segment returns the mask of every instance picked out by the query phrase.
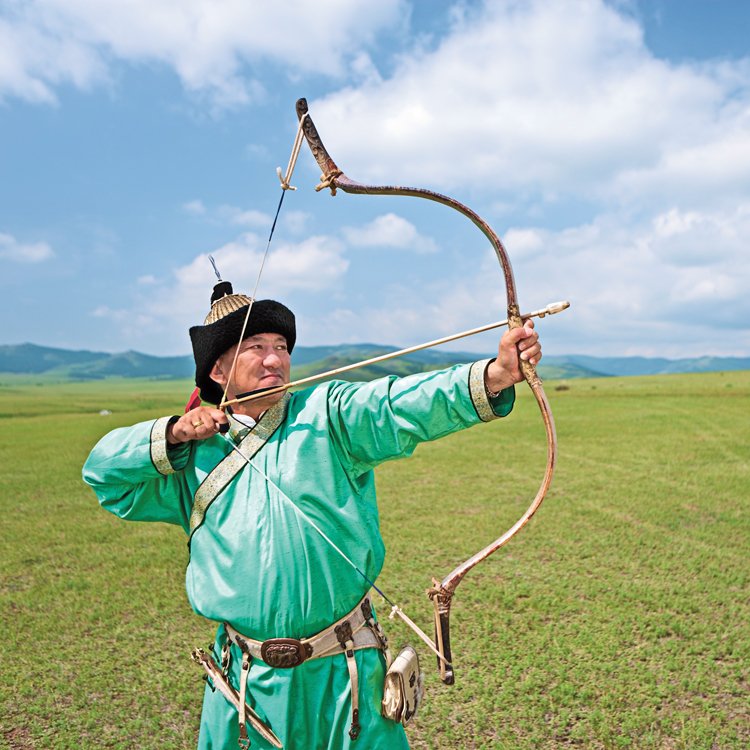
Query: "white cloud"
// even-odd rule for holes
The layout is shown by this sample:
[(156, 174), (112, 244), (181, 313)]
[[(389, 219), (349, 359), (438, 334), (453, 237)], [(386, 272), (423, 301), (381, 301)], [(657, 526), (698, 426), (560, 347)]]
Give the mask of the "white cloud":
[[(186, 329), (202, 322), (209, 309), (210, 292), (215, 279), (208, 255), (213, 255), (223, 279), (231, 282), (235, 292), (251, 295), (255, 288), (266, 242), (256, 234), (246, 233), (209, 253), (197, 256), (189, 263), (175, 269), (169, 282), (148, 282), (146, 291), (136, 290), (132, 305), (116, 309), (103, 305), (91, 312), (93, 316), (111, 320), (118, 325), (123, 336), (133, 338), (143, 349), (145, 329), (153, 342), (161, 341), (159, 353), (183, 354), (188, 343)], [(322, 295), (336, 289), (347, 272), (349, 262), (343, 256), (343, 244), (333, 236), (311, 236), (300, 243), (288, 243), (276, 245), (267, 260), (261, 277), (258, 298), (274, 298), (288, 300), (298, 294)]]
[(746, 97), (744, 112), (727, 114), (717, 112), (718, 123), (695, 135), (697, 142), (671, 146), (666, 144), (660, 157), (652, 163), (638, 168), (622, 168), (608, 192), (625, 196), (632, 202), (661, 201), (666, 194), (669, 200), (695, 205), (718, 205), (746, 193), (750, 181), (750, 97)]
[(270, 229), (272, 220), (271, 216), (263, 212), (253, 209), (242, 209), (230, 206), (222, 206), (219, 210), (219, 215), (224, 218), (228, 219), (232, 224), (249, 227), (263, 229)]
[[(513, 227), (506, 233), (507, 245), (513, 263), (521, 310), (526, 312), (565, 298), (572, 302), (570, 311), (537, 323), (548, 353), (584, 353), (603, 356), (643, 355), (675, 358), (710, 354), (734, 356), (750, 347), (750, 298), (750, 264), (747, 260), (746, 238), (750, 236), (750, 202), (735, 209), (682, 213), (673, 209), (636, 223), (628, 215), (604, 214), (591, 221), (556, 231), (538, 227)], [(457, 271), (444, 280), (426, 279), (418, 285), (392, 284), (367, 298), (367, 303), (349, 307), (334, 303), (317, 317), (305, 318), (300, 324), (306, 343), (371, 341), (404, 346), (435, 338), (505, 317), (505, 289), (497, 260), (489, 247), (477, 261), (471, 273)], [(497, 332), (453, 343), (453, 349), (491, 353), (496, 345)], [(711, 239), (721, 238), (722, 253), (711, 253)]]
[(515, 258), (526, 257), (530, 255), (536, 254), (544, 249), (544, 241), (542, 235), (538, 230), (525, 228), (527, 229), (512, 229), (505, 233), (503, 243), (510, 255)]
[[(408, 347), (497, 320), (505, 316), (501, 274), (492, 252), (488, 251), (479, 266), (483, 270), (475, 276), (453, 276), (449, 279), (437, 280), (426, 280), (418, 285), (407, 285), (397, 282), (368, 295), (366, 303), (353, 308), (336, 305), (300, 320), (300, 341), (309, 344), (368, 342)], [(450, 346), (454, 349), (480, 351), (486, 346), (489, 357), (496, 346), (496, 338), (465, 339)]]
[(182, 208), (186, 212), (193, 215), (204, 215), (206, 212), (206, 208), (202, 201), (198, 199), (194, 199), (183, 204)]
[(637, 224), (629, 216), (603, 215), (589, 223), (559, 231), (536, 229), (547, 251), (515, 265), (524, 279), (524, 299), (532, 291), (540, 305), (565, 296), (573, 302), (572, 309), (553, 323), (562, 328), (557, 352), (583, 352), (606, 355), (638, 353), (642, 355), (676, 357), (709, 354), (735, 355), (750, 346), (750, 331), (746, 323), (750, 314), (750, 264), (747, 260), (746, 238), (750, 235), (750, 202), (733, 209), (682, 213), (673, 209)]
[[(714, 353), (734, 354), (749, 349), (750, 281), (746, 246), (750, 225), (750, 60), (674, 64), (650, 53), (638, 22), (601, 0), (457, 3), (441, 39), (417, 40), (399, 58), (374, 58), (373, 36), (386, 27), (399, 34), (404, 2), (247, 3), (240, 0), (129, 0), (35, 0), (0, 12), (0, 98), (21, 97), (33, 102), (54, 103), (58, 86), (71, 84), (83, 90), (107, 83), (110, 67), (122, 62), (173, 68), (186, 88), (228, 106), (266, 96), (256, 68), (275, 68), (269, 78), (321, 75), (342, 88), (311, 103), (311, 112), (331, 153), (354, 180), (439, 187), (452, 194), (467, 192), (512, 226), (503, 235), (515, 267), (523, 309), (568, 296), (573, 309), (543, 326), (558, 353), (679, 355)], [(300, 322), (315, 342), (367, 340), (406, 344), (482, 323), (503, 307), (500, 275), (490, 250), (470, 275), (383, 289), (376, 304), (357, 304), (342, 283), (348, 271), (347, 246), (434, 250), (436, 241), (394, 212), (334, 236), (320, 211), (314, 237), (273, 247), (261, 288), (262, 296), (303, 299), (315, 293), (324, 300)], [(176, 272), (171, 282), (149, 283), (133, 307), (165, 331), (180, 330), (204, 317), (213, 273), (204, 254)], [(253, 287), (272, 217), (262, 211), (228, 206), (208, 207), (196, 199), (182, 206), (188, 212), (249, 230), (214, 253), (223, 275), (245, 292)], [(53, 254), (45, 243), (26, 245), (0, 234), (0, 257), (36, 261)], [(286, 212), (281, 223), (295, 237), (312, 223), (307, 213)], [(266, 144), (246, 146), (253, 159), (271, 159)], [(99, 314), (133, 322), (135, 315), (102, 307)], [(428, 228), (441, 241), (442, 222)], [(374, 253), (352, 253), (352, 264)]]
[(437, 251), (437, 245), (433, 239), (420, 234), (414, 225), (405, 219), (393, 213), (389, 213), (377, 217), (366, 225), (359, 227), (346, 227), (341, 230), (349, 244), (360, 247), (386, 247), (411, 250), (420, 253), (432, 253)]
[[(275, 246), (263, 269), (262, 280), (262, 293), (266, 296), (283, 296), (294, 290), (322, 291), (338, 281), (348, 268), (348, 262), (342, 255), (343, 248), (340, 242), (331, 237), (312, 236), (297, 244), (286, 243)], [(254, 287), (263, 258), (265, 243), (258, 235), (247, 233), (211, 252), (224, 279), (229, 280), (233, 283), (235, 290), (250, 294)], [(206, 296), (207, 283), (213, 279), (213, 274), (207, 255), (200, 255), (190, 263), (175, 270), (176, 287), (173, 292), (199, 298), (202, 306), (202, 295)]]
[[(638, 22), (598, 0), (540, 0), (526, 3), (488, 3), (462, 7), (450, 32), (436, 45), (403, 57), (391, 74), (328, 95), (311, 103), (310, 111), (333, 157), (352, 179), (368, 183), (444, 187), (451, 195), (467, 190), (513, 224), (503, 235), (515, 270), (523, 309), (568, 297), (573, 309), (543, 325), (556, 353), (629, 354), (676, 357), (710, 353), (732, 355), (750, 348), (747, 243), (750, 232), (750, 60), (679, 64), (659, 59), (648, 50)], [(477, 324), (477, 300), (490, 300), (498, 285), (496, 262), (489, 253), (480, 273), (470, 279), (456, 278), (451, 288), (429, 281), (392, 298), (385, 310), (340, 307), (337, 315), (365, 338), (402, 344)]]
[(97, 52), (75, 38), (75, 34), (50, 34), (43, 24), (28, 19), (21, 11), (21, 6), (17, 6), (19, 12), (17, 16), (0, 17), (0, 101), (8, 97), (16, 97), (35, 103), (55, 104), (57, 100), (54, 88), (62, 83), (69, 83), (85, 91), (107, 80), (106, 68)]
[[(213, 223), (227, 224), (261, 230), (270, 230), (273, 219), (271, 215), (255, 209), (247, 209), (225, 204), (217, 207), (207, 207), (202, 200), (195, 199), (183, 204), (182, 209), (191, 215), (204, 217)], [(303, 222), (306, 215), (301, 212), (288, 212), (284, 219), (290, 222), (292, 226), (298, 227)]]
[(50, 245), (45, 242), (27, 243), (20, 242), (14, 237), (8, 234), (0, 233), (0, 258), (13, 262), (24, 263), (39, 263), (53, 257), (54, 253)]
[(750, 203), (727, 211), (699, 211), (695, 210), (684, 212), (674, 208), (656, 217), (653, 222), (654, 242), (661, 258), (677, 266), (715, 267), (727, 261), (739, 267), (746, 265), (747, 245), (750, 229)]
[(706, 192), (743, 191), (750, 182), (750, 61), (676, 65), (657, 58), (646, 47), (639, 24), (599, 0), (538, 0), (526, 3), (491, 3), (469, 8), (436, 48), (404, 56), (390, 77), (343, 89), (311, 103), (310, 111), (331, 153), (351, 178), (369, 183), (447, 186), (491, 194), (502, 204), (531, 192), (535, 201), (575, 197), (597, 200), (626, 199), (637, 204), (644, 190), (652, 204), (673, 189), (700, 203)]
[[(218, 107), (242, 104), (265, 97), (265, 87), (260, 78), (248, 73), (248, 68), (267, 60), (305, 74), (343, 75), (351, 64), (361, 77), (369, 70), (360, 51), (370, 45), (379, 31), (396, 25), (406, 14), (404, 0), (381, 0), (375, 4), (364, 0), (326, 0), (314, 3), (297, 0), (281, 3), (253, 3), (240, 0), (140, 0), (39, 0), (9, 5), (0, 19), (0, 96), (17, 96), (34, 102), (54, 102), (54, 87), (65, 82), (84, 89), (106, 78), (107, 68), (113, 59), (136, 63), (160, 63), (173, 68), (188, 91), (207, 92)], [(321, 40), (325, 40), (325, 50), (321, 52)]]

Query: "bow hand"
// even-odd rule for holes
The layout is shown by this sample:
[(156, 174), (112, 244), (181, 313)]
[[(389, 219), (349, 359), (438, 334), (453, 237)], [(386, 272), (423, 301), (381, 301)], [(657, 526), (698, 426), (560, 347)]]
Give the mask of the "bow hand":
[(488, 365), (485, 375), (485, 384), (488, 391), (494, 394), (523, 381), (525, 377), (522, 368), (528, 365), (535, 367), (541, 358), (541, 346), (532, 320), (526, 320), (522, 326), (510, 329), (501, 338), (498, 349), (498, 357)]

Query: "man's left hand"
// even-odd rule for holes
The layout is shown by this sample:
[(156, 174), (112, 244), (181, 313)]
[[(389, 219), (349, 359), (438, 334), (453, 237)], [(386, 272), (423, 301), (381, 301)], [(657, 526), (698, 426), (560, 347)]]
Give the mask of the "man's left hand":
[(526, 360), (536, 366), (542, 357), (538, 334), (534, 329), (534, 323), (530, 319), (525, 322), (523, 327), (506, 331), (500, 340), (497, 357), (487, 368), (485, 375), (485, 384), (490, 392), (496, 393), (517, 383), (521, 382), (524, 378), (520, 368), (520, 359)]
[(166, 437), (168, 444), (174, 445), (195, 440), (204, 440), (211, 437), (220, 431), (222, 425), (228, 425), (228, 418), (224, 411), (208, 406), (200, 406), (183, 415), (175, 422), (169, 426)]

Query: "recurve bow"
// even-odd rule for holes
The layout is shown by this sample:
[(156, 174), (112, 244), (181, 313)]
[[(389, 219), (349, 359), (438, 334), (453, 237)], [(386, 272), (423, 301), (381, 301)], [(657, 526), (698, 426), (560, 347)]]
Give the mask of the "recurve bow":
[[(440, 581), (433, 578), (433, 587), (428, 590), (428, 596), (432, 599), (435, 609), (436, 646), (446, 660), (437, 659), (441, 678), (445, 684), (454, 684), (454, 673), (451, 654), (449, 622), (452, 601), (456, 588), (470, 570), (508, 542), (531, 518), (542, 503), (551, 483), (557, 456), (557, 443), (553, 416), (540, 379), (533, 364), (525, 360), (520, 360), (522, 373), (538, 404), (546, 432), (547, 454), (545, 473), (535, 497), (527, 509), (511, 528), (459, 565)], [(507, 252), (499, 238), (486, 221), (471, 209), (453, 198), (427, 189), (398, 186), (374, 186), (355, 182), (345, 175), (328, 153), (309, 114), (307, 102), (304, 98), (297, 101), (296, 108), (305, 138), (322, 172), (321, 181), (316, 190), (329, 188), (334, 196), (338, 188), (349, 194), (405, 196), (427, 199), (454, 209), (472, 221), (492, 244), (503, 273), (506, 287), (508, 324), (511, 329), (523, 326), (512, 268)]]

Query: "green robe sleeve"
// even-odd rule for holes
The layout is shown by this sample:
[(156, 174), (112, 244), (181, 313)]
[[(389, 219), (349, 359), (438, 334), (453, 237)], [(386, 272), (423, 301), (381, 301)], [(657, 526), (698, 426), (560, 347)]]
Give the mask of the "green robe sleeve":
[(173, 418), (164, 417), (159, 419), (137, 424), (131, 427), (117, 429), (104, 436), (93, 449), (83, 468), (83, 478), (94, 490), (103, 508), (126, 520), (160, 521), (180, 525), (188, 532), (192, 495), (182, 471), (189, 459), (192, 444), (188, 443), (173, 447), (166, 442), (166, 430)]
[(496, 398), (489, 398), (484, 385), (484, 371), (491, 360), (484, 360), (468, 365), (460, 365), (441, 371), (418, 374), (401, 378), (389, 377), (367, 383), (335, 383), (329, 394), (330, 431), (342, 454), (348, 461), (350, 474), (356, 477), (387, 460), (411, 455), (419, 443), (436, 439), (473, 425), (507, 415), (512, 409), (515, 398), (514, 388), (505, 389)]

